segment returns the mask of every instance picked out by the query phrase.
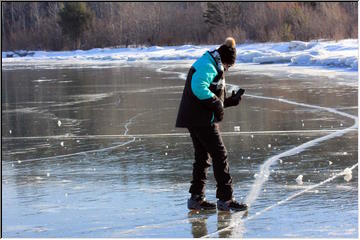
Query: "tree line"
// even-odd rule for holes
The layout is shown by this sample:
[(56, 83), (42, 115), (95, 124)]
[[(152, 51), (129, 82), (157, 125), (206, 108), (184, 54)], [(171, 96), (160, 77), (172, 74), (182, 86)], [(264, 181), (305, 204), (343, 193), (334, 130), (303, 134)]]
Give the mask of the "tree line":
[(240, 43), (248, 41), (262, 42), (271, 41), (275, 42), (297, 40), (308, 41), (314, 39), (328, 39), (335, 40), (347, 38), (357, 38), (358, 24), (357, 2), (2, 2), (2, 51), (19, 49), (38, 50), (60, 50), (97, 48), (123, 46), (123, 47), (134, 46), (200, 44), (220, 44), (226, 36), (233, 36)]

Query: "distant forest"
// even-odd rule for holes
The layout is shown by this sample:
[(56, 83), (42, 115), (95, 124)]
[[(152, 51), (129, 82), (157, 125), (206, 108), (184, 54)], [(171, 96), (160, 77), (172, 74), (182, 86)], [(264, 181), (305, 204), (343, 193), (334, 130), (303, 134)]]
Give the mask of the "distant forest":
[(358, 11), (357, 2), (81, 2), (2, 2), (2, 51), (23, 49), (32, 50), (62, 50), (100, 48), (121, 46), (125, 47), (134, 46), (199, 44), (219, 44), (228, 36), (233, 36), (238, 43), (247, 42), (263, 42), (270, 41), (275, 42), (297, 40), (308, 41), (314, 39), (328, 39), (335, 40), (347, 38), (357, 38), (358, 32)]

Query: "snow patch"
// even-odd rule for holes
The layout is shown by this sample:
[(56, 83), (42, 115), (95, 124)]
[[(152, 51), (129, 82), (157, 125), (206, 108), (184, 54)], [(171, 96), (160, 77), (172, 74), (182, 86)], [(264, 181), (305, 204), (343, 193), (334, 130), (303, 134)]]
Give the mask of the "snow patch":
[(344, 180), (348, 182), (352, 179), (352, 170), (350, 168), (346, 168), (344, 171)]
[(303, 175), (299, 175), (296, 179), (296, 182), (300, 185), (304, 184), (303, 183)]

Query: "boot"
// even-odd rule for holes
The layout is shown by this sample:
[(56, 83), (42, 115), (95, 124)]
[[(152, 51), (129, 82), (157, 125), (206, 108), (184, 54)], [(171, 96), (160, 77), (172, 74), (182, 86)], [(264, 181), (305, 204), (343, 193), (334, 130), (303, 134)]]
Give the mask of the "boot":
[(238, 203), (235, 199), (231, 199), (227, 201), (218, 200), (217, 203), (217, 209), (221, 211), (231, 211), (229, 210), (238, 211), (244, 211), (248, 209), (248, 207), (247, 205), (243, 203)]
[(190, 199), (188, 199), (188, 209), (191, 210), (216, 210), (216, 204), (208, 202), (204, 196), (198, 195), (192, 195)]

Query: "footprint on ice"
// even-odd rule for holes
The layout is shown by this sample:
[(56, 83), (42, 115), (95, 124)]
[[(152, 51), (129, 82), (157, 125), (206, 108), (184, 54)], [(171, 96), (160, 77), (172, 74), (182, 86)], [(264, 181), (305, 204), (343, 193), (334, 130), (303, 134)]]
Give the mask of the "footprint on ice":
[(304, 184), (303, 183), (303, 175), (299, 175), (296, 179), (296, 182), (300, 185)]

